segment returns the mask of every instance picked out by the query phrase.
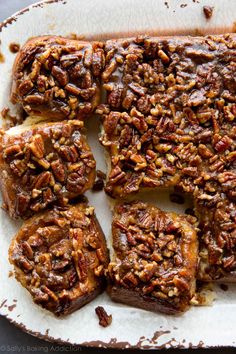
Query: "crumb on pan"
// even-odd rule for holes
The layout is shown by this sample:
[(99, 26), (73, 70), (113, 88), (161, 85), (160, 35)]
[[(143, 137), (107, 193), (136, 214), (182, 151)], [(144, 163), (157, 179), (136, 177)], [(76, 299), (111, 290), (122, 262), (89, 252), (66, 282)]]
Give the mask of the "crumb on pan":
[(70, 200), (82, 194), (92, 187), (94, 180), (96, 163), (83, 131), (83, 121), (67, 121), (65, 122), (43, 123), (35, 126), (19, 127), (15, 127), (1, 135), (0, 162), (0, 185), (6, 209), (12, 218), (26, 217), (44, 209), (53, 204), (65, 205)]
[(102, 191), (104, 187), (104, 180), (100, 178), (97, 178), (95, 181), (93, 186), (92, 189), (94, 192)]
[(9, 48), (10, 52), (14, 54), (18, 53), (20, 49), (20, 45), (17, 43), (13, 42), (9, 44)]

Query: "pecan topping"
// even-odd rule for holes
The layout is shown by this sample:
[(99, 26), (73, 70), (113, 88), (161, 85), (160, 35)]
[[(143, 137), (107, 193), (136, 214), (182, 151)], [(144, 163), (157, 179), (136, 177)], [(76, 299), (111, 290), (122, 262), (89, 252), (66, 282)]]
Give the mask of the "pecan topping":
[[(102, 291), (104, 286), (104, 268), (106, 268), (108, 263), (108, 252), (106, 246), (105, 239), (97, 222), (94, 213), (87, 213), (90, 208), (86, 202), (72, 206), (62, 207), (57, 207), (50, 209), (27, 220), (23, 225), (13, 240), (9, 250), (10, 262), (14, 265), (16, 278), (31, 294), (35, 302), (45, 308), (57, 315), (66, 315), (74, 311), (87, 303)], [(104, 257), (102, 261), (96, 254), (96, 248), (91, 248), (87, 243), (87, 239), (93, 235), (96, 241), (96, 247), (103, 250)]]
[[(187, 221), (184, 216), (178, 216), (173, 213), (165, 213), (153, 206), (138, 201), (124, 204), (118, 204), (115, 208), (115, 212), (112, 225), (113, 244), (115, 252), (115, 257), (108, 267), (108, 274), (111, 281), (111, 285), (110, 294), (113, 299), (140, 307), (156, 311), (159, 310), (164, 312), (175, 313), (186, 310), (194, 293), (198, 248), (197, 237), (194, 226)], [(148, 297), (144, 300), (143, 295), (156, 298), (150, 307), (149, 302)], [(140, 299), (132, 302), (133, 294)], [(123, 290), (126, 295), (122, 298)], [(186, 261), (191, 263), (186, 265)]]
[(0, 157), (0, 165), (2, 169), (0, 176), (1, 181), (4, 181), (2, 185), (6, 208), (9, 212), (10, 216), (14, 218), (21, 217), (26, 217), (35, 212), (44, 209), (54, 202), (65, 203), (70, 199), (74, 198), (93, 186), (95, 174), (95, 162), (93, 156), (84, 136), (81, 133), (82, 122), (72, 122), (48, 123), (43, 123), (32, 128), (28, 128), (16, 135), (11, 135), (6, 132), (2, 137), (2, 151)]

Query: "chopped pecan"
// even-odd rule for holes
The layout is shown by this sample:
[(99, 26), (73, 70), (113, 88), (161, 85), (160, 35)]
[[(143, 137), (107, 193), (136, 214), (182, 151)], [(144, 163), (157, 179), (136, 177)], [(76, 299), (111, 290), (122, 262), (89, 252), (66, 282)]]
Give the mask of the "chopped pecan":
[(32, 141), (29, 145), (30, 148), (32, 152), (37, 158), (41, 159), (44, 155), (44, 143), (41, 135), (37, 134), (36, 135), (32, 137)]
[[(6, 132), (3, 137), (3, 144), (0, 163), (3, 172), (0, 177), (4, 181), (4, 195), (6, 207), (10, 214), (13, 218), (29, 216), (34, 212), (45, 209), (50, 204), (56, 201), (59, 203), (66, 203), (70, 199), (78, 196), (93, 185), (95, 172), (95, 161), (88, 145), (83, 135), (81, 135), (82, 121), (75, 122), (43, 123), (32, 127), (28, 127), (21, 132), (12, 135)], [(19, 202), (22, 198), (26, 198), (25, 205), (20, 206)]]
[(24, 102), (28, 103), (26, 104), (31, 104), (37, 106), (37, 105), (39, 106), (43, 104), (45, 99), (42, 95), (38, 94), (33, 94), (35, 95), (31, 94), (33, 95), (29, 95), (25, 98)]
[(21, 145), (12, 145), (10, 146), (5, 149), (3, 154), (4, 158), (7, 158), (14, 157), (21, 153), (22, 151), (21, 147), (19, 146)]
[(17, 160), (13, 160), (10, 164), (11, 165), (9, 165), (14, 174), (18, 176), (19, 177), (20, 177), (24, 174), (27, 169), (27, 165), (24, 161), (16, 159)]
[(59, 83), (59, 84), (63, 86), (67, 85), (69, 81), (69, 77), (67, 72), (59, 67), (60, 66), (53, 66), (52, 69), (52, 74), (56, 79)]
[(27, 79), (28, 80), (24, 80), (23, 83), (22, 81), (18, 88), (20, 95), (24, 96), (26, 94), (31, 90), (34, 85), (33, 84), (31, 80)]
[(59, 151), (61, 155), (66, 161), (71, 162), (76, 162), (78, 159), (78, 153), (75, 147), (76, 146), (66, 146), (64, 145), (60, 147)]
[(230, 147), (231, 143), (231, 139), (230, 141), (229, 137), (225, 136), (223, 137), (216, 143), (214, 147), (217, 152), (222, 152), (226, 150)]
[(36, 177), (34, 184), (34, 188), (37, 189), (41, 189), (46, 186), (49, 185), (51, 178), (51, 173), (48, 171), (44, 172), (43, 172)]
[(114, 107), (114, 109), (119, 107), (122, 101), (122, 91), (121, 89), (118, 89), (111, 91), (111, 93), (109, 93), (108, 99), (108, 103), (110, 104), (113, 109)]
[(84, 282), (87, 278), (87, 272), (88, 272), (86, 260), (83, 254), (79, 249), (78, 251), (74, 252), (74, 257), (77, 273), (78, 277), (81, 282)]
[(27, 210), (29, 206), (30, 200), (30, 195), (22, 193), (18, 193), (20, 194), (17, 194), (15, 202), (15, 212), (16, 216), (23, 215)]
[(99, 170), (97, 170), (96, 173), (97, 177), (103, 180), (107, 179), (106, 178), (106, 175), (103, 171)]
[(59, 160), (52, 161), (51, 166), (54, 176), (59, 182), (64, 182), (65, 178), (65, 169), (61, 161), (58, 159)]
[(95, 308), (95, 311), (99, 319), (99, 325), (103, 327), (106, 327), (110, 325), (112, 321), (112, 315), (108, 315), (104, 308), (101, 306), (99, 306)]
[(85, 177), (79, 175), (78, 173), (74, 172), (70, 174), (69, 175), (67, 178), (67, 183), (66, 185), (68, 190), (72, 192), (75, 191), (77, 192), (82, 190), (83, 186), (85, 185), (86, 181)]

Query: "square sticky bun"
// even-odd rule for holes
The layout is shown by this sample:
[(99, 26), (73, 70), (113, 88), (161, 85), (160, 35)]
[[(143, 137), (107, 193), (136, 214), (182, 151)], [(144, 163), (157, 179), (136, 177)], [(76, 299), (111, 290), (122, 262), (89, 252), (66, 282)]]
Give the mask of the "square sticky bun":
[(211, 170), (211, 175), (228, 168), (235, 159), (235, 146), (232, 142), (236, 134), (235, 119), (236, 115), (234, 75), (236, 71), (234, 60), (236, 43), (234, 34), (222, 36), (194, 37), (171, 37), (153, 38), (139, 37), (135, 39), (111, 40), (106, 42), (105, 49), (106, 66), (102, 76), (103, 80), (103, 86), (107, 93), (106, 104), (99, 106), (97, 110), (103, 117), (103, 133), (101, 139), (102, 144), (106, 147), (110, 155), (111, 168), (108, 177), (106, 189), (111, 196), (118, 197), (124, 197), (143, 188), (167, 187), (181, 183), (186, 185), (191, 178), (191, 184), (198, 185), (202, 179), (201, 173), (206, 169)]
[(67, 315), (78, 309), (92, 300), (103, 290), (105, 285), (104, 270), (109, 262), (108, 257), (108, 252), (104, 235), (96, 218), (93, 207), (88, 206), (87, 202), (82, 202), (75, 205), (69, 205), (65, 207), (55, 207), (47, 211), (42, 212), (25, 221), (23, 225), (12, 241), (9, 251), (9, 260), (13, 264), (16, 278), (30, 293), (34, 302), (38, 304), (57, 315)]
[(190, 301), (195, 292), (196, 274), (198, 258), (198, 243), (196, 231), (194, 225), (194, 221), (191, 217), (189, 222), (185, 216), (165, 212), (149, 204), (137, 201), (121, 204), (116, 205), (112, 225), (112, 232), (114, 252), (114, 256), (109, 265), (107, 274), (109, 281), (108, 291), (112, 300), (143, 309), (157, 312), (158, 311), (169, 314), (177, 314), (183, 312), (188, 309)]
[(16, 58), (13, 70), (13, 81), (11, 97), (13, 103), (20, 103), (28, 115), (37, 116), (43, 116), (49, 118), (64, 119), (83, 118), (93, 111), (99, 101), (100, 93), (100, 77), (104, 63), (103, 44), (98, 42), (93, 43), (54, 36), (43, 36), (30, 39), (22, 48)]
[(83, 193), (93, 185), (95, 177), (95, 166), (96, 164), (83, 132), (83, 121), (65, 121), (67, 122), (49, 123), (43, 123), (33, 126), (27, 126), (15, 127), (1, 134), (0, 138), (1, 142), (0, 147), (0, 185), (3, 197), (4, 207), (12, 218), (27, 217), (34, 213), (44, 209), (53, 203), (66, 204), (69, 200), (74, 198)]

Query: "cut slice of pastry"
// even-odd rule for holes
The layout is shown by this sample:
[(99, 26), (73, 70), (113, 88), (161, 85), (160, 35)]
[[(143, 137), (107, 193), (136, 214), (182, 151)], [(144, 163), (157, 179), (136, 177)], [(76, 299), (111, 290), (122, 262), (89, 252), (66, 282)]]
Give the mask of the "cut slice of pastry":
[(108, 266), (109, 294), (114, 301), (120, 302), (147, 310), (172, 314), (180, 313), (188, 309), (190, 301), (195, 293), (196, 274), (198, 259), (198, 242), (195, 226), (189, 222), (185, 216), (164, 212), (153, 206), (139, 201), (135, 201), (130, 203), (118, 204), (115, 208), (112, 226), (112, 232), (114, 252), (114, 258)]
[(30, 39), (24, 46), (17, 55), (13, 69), (13, 82), (11, 96), (13, 103), (20, 103), (29, 116), (42, 116), (48, 119), (66, 119), (83, 118), (93, 111), (98, 103), (100, 95), (99, 85), (100, 79), (99, 79), (104, 63), (103, 44), (96, 42), (93, 43), (75, 40), (54, 36), (43, 36)]
[(69, 205), (66, 207), (55, 207), (47, 211), (42, 212), (34, 216), (25, 222), (13, 240), (9, 250), (9, 260), (14, 266), (16, 279), (29, 291), (35, 303), (38, 304), (57, 315), (66, 315), (78, 309), (95, 298), (104, 288), (105, 283), (104, 270), (107, 266), (108, 262), (108, 252), (104, 236), (94, 213), (94, 208), (90, 207), (85, 201), (76, 205)]
[(12, 218), (25, 217), (44, 209), (54, 203), (66, 204), (71, 199), (80, 195), (93, 186), (95, 175), (95, 166), (96, 164), (91, 151), (83, 134), (83, 121), (72, 121), (53, 123), (43, 123), (33, 126), (31, 125), (27, 126), (15, 127), (5, 132), (2, 132), (1, 138), (0, 157), (0, 185), (3, 197), (4, 207)]

